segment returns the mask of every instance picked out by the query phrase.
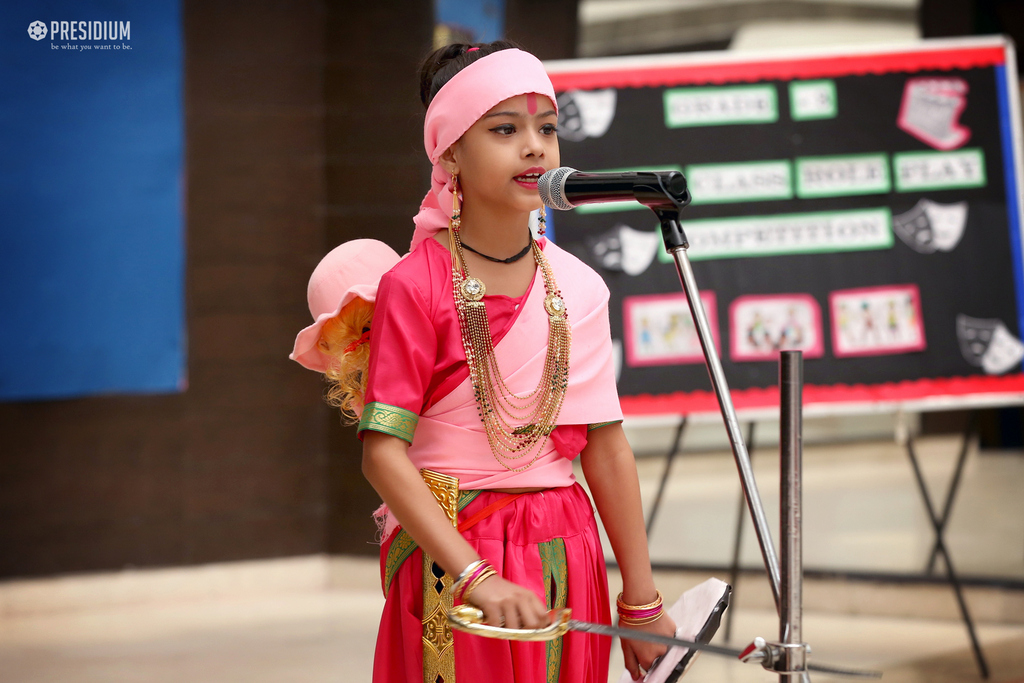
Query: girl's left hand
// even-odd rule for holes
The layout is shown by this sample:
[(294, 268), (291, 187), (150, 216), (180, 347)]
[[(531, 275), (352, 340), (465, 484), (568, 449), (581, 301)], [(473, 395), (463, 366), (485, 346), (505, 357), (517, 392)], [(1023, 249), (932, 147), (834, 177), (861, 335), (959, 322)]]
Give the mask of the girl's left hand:
[[(667, 646), (638, 640), (629, 640), (622, 638), (621, 643), (626, 667), (633, 679), (638, 680), (651, 666), (656, 658), (665, 654), (668, 650)], [(676, 625), (666, 612), (661, 617), (652, 623), (641, 626), (632, 626), (620, 623), (619, 626), (623, 628), (640, 630), (670, 637), (675, 637)]]

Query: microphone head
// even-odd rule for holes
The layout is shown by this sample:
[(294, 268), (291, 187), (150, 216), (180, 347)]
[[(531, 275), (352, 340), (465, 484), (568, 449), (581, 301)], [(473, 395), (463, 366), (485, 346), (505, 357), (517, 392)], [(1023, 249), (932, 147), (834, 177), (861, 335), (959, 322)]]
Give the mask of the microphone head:
[(579, 172), (571, 167), (561, 167), (546, 172), (538, 179), (538, 190), (543, 203), (548, 207), (559, 210), (570, 210), (576, 207), (566, 197), (564, 191), (566, 180), (570, 174)]

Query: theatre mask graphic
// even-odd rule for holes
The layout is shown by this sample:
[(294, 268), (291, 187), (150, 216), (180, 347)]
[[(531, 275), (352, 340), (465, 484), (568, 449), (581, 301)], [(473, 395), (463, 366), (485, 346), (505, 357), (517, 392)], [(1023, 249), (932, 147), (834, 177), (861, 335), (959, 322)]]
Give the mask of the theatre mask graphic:
[(960, 314), (956, 319), (957, 336), (963, 357), (970, 364), (982, 368), (987, 374), (996, 375), (1005, 373), (1024, 360), (1024, 345), (1010, 332), (1000, 319), (979, 319)]
[(960, 241), (965, 228), (968, 212), (968, 203), (963, 201), (951, 204), (943, 204), (922, 198), (910, 211), (893, 216), (893, 227), (896, 234), (904, 243), (915, 251), (926, 254), (952, 251)]
[(567, 91), (557, 97), (559, 110), (558, 137), (563, 140), (577, 142), (590, 138), (597, 138), (603, 136), (609, 128), (615, 116), (617, 99), (617, 90), (612, 88), (592, 91), (578, 90)]
[(640, 231), (624, 224), (620, 224), (597, 237), (590, 245), (591, 251), (603, 269), (616, 272), (624, 272), (632, 277), (644, 273), (655, 258), (660, 244), (661, 236), (657, 231)]

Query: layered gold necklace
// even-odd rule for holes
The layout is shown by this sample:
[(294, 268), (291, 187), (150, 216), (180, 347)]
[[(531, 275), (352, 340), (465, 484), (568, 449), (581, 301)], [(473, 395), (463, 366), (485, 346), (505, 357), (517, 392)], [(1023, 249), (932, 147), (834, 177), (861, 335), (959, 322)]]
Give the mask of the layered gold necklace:
[(554, 428), (568, 385), (571, 332), (565, 303), (543, 251), (531, 237), (533, 255), (543, 278), (545, 293), (544, 308), (548, 315), (548, 344), (542, 375), (537, 387), (525, 395), (516, 394), (508, 387), (497, 365), (484, 301), (485, 287), (482, 281), (470, 275), (466, 266), (459, 230), (461, 226), (457, 183), (453, 189), (454, 200), (453, 214), (449, 227), (449, 245), (452, 261), (453, 295), (478, 410), (492, 454), (503, 467), (514, 472), (526, 470), (541, 456), (545, 440)]

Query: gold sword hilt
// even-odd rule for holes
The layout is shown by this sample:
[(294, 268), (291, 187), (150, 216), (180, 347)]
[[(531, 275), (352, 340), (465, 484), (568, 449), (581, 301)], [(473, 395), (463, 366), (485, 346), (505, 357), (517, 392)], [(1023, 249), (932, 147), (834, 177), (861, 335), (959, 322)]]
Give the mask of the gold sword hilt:
[(482, 610), (471, 605), (463, 604), (454, 607), (447, 613), (448, 623), (454, 628), (469, 633), (485, 637), (519, 641), (550, 641), (562, 636), (569, 631), (568, 625), (571, 618), (571, 609), (565, 608), (552, 610), (548, 613), (552, 621), (548, 626), (537, 629), (515, 629), (492, 626), (486, 623)]

